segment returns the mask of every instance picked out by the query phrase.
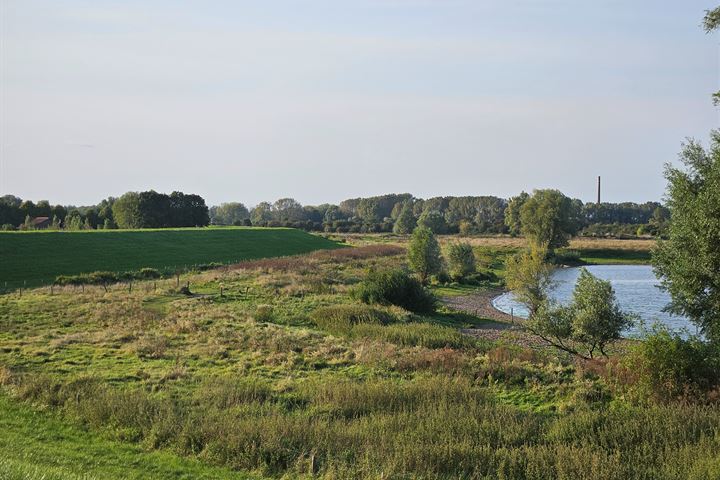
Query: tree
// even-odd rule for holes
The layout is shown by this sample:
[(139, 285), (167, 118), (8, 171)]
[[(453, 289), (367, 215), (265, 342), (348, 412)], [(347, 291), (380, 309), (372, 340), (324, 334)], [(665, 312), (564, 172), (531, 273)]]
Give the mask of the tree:
[(711, 131), (710, 148), (706, 151), (698, 142), (691, 140), (684, 144), (680, 157), (685, 168), (677, 168), (668, 163), (665, 169), (665, 176), (668, 180), (667, 201), (671, 216), (668, 232), (668, 240), (659, 242), (652, 259), (656, 274), (661, 278), (662, 286), (671, 294), (671, 302), (667, 309), (671, 312), (684, 315), (697, 324), (706, 337), (716, 342), (720, 341), (720, 130)]
[(444, 233), (446, 230), (446, 223), (444, 217), (440, 211), (436, 210), (425, 210), (420, 216), (417, 221), (418, 225), (430, 229), (434, 233)]
[(558, 306), (547, 301), (531, 316), (526, 324), (526, 328), (550, 344), (572, 354), (585, 358), (593, 358), (597, 349), (602, 355), (608, 356), (605, 350), (608, 344), (621, 338), (621, 332), (633, 324), (632, 317), (620, 309), (610, 282), (597, 278), (583, 268), (576, 283), (571, 303), (567, 306)]
[(272, 209), (272, 215), (273, 219), (282, 222), (294, 222), (301, 221), (303, 212), (301, 204), (292, 198), (281, 198), (274, 203)]
[(546, 303), (549, 291), (553, 284), (552, 279), (552, 266), (546, 262), (547, 248), (542, 245), (531, 244), (527, 249), (511, 257), (506, 261), (505, 268), (506, 273), (505, 280), (506, 286), (513, 294), (516, 300), (528, 308), (530, 318), (534, 317)]
[(65, 230), (79, 230), (83, 229), (83, 219), (80, 213), (76, 208), (68, 213), (65, 219)]
[(138, 192), (127, 192), (116, 200), (112, 206), (112, 212), (115, 222), (120, 229), (134, 229), (143, 227), (140, 212), (140, 200)]
[(417, 223), (412, 210), (412, 206), (409, 202), (405, 202), (396, 220), (393, 228), (393, 232), (397, 234), (407, 234), (412, 232), (415, 227)]
[(476, 261), (472, 246), (468, 243), (452, 243), (448, 249), (448, 267), (451, 277), (456, 280), (462, 279), (468, 275), (476, 272)]
[(216, 206), (210, 207), (210, 219), (212, 224), (219, 225), (241, 225), (244, 220), (250, 218), (250, 212), (242, 203), (234, 202), (229, 202)]
[(427, 283), (429, 276), (440, 272), (442, 267), (442, 259), (439, 245), (432, 231), (426, 227), (419, 226), (413, 231), (408, 249), (408, 261), (411, 269), (419, 275), (420, 279), (423, 284)]
[(520, 222), (522, 234), (533, 244), (546, 247), (551, 255), (556, 248), (568, 245), (570, 236), (577, 232), (576, 215), (573, 208), (572, 200), (557, 190), (548, 189), (546, 190), (537, 190), (525, 201), (520, 209)]
[(253, 225), (257, 226), (261, 226), (265, 225), (268, 221), (272, 220), (272, 205), (267, 202), (262, 202), (252, 209), (250, 218)]
[(505, 211), (505, 224), (508, 228), (512, 236), (520, 235), (521, 231), (520, 211), (525, 203), (529, 198), (529, 194), (523, 191), (518, 196), (512, 197), (509, 201)]

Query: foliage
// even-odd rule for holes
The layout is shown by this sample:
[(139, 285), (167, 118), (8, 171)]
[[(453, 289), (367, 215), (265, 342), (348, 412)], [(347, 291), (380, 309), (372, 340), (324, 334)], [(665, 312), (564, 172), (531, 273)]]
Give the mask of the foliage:
[(233, 225), (238, 226), (243, 225), (244, 220), (249, 220), (250, 216), (250, 212), (242, 203), (234, 202), (231, 202), (211, 207), (209, 211), (210, 219), (210, 223), (216, 225)]
[(401, 270), (371, 271), (353, 292), (354, 297), (367, 304), (395, 305), (416, 313), (428, 313), (435, 311), (436, 301), (432, 294), (416, 279)]
[(517, 300), (527, 306), (532, 318), (547, 301), (547, 294), (552, 285), (552, 266), (546, 262), (547, 250), (532, 244), (530, 247), (508, 258), (505, 264), (505, 280), (506, 286), (513, 294)]
[(667, 197), (672, 216), (668, 241), (661, 241), (653, 254), (653, 262), (656, 272), (672, 298), (669, 310), (686, 316), (698, 325), (704, 334), (716, 341), (720, 340), (720, 131), (712, 131), (711, 144), (707, 151), (697, 142), (691, 141), (684, 146), (680, 157), (686, 169), (676, 168), (669, 164), (665, 167), (668, 183)]
[(432, 233), (441, 234), (446, 232), (447, 226), (443, 214), (437, 210), (425, 210), (420, 216), (417, 221), (418, 226), (429, 229)]
[(717, 395), (720, 384), (720, 351), (717, 346), (704, 341), (696, 336), (691, 336), (686, 339), (662, 326), (655, 326), (652, 331), (646, 333), (642, 342), (638, 342), (627, 357), (621, 361), (621, 366), (627, 373), (624, 377), (630, 379), (624, 387), (630, 387), (636, 398), (645, 401), (652, 399), (660, 402), (709, 400), (711, 395)]
[(472, 246), (468, 243), (453, 243), (448, 247), (447, 254), (447, 259), (449, 274), (456, 280), (460, 280), (476, 272), (476, 261)]
[(556, 306), (547, 301), (527, 322), (528, 329), (551, 344), (567, 352), (587, 358), (593, 358), (596, 350), (605, 356), (607, 345), (621, 338), (621, 332), (633, 324), (632, 317), (622, 311), (617, 301), (611, 284), (590, 274), (586, 269), (582, 268), (574, 289), (571, 303), (567, 306)]
[(408, 262), (411, 269), (418, 274), (422, 283), (425, 284), (430, 276), (439, 272), (442, 268), (442, 259), (439, 245), (433, 233), (429, 228), (420, 226), (413, 231), (408, 249)]
[(578, 213), (570, 199), (557, 190), (536, 190), (522, 205), (520, 209), (520, 231), (528, 240), (536, 245), (547, 247), (551, 254), (556, 248), (567, 246), (570, 236), (576, 232), (578, 227), (577, 218)]
[(504, 222), (512, 236), (516, 236), (521, 234), (521, 211), (523, 206), (530, 197), (529, 194), (523, 191), (517, 196), (510, 199), (504, 215)]
[(204, 200), (201, 196), (176, 191), (168, 195), (151, 190), (143, 192), (127, 192), (112, 203), (112, 215), (117, 226), (124, 229), (176, 227), (190, 227), (205, 226), (209, 224), (209, 212)]
[(416, 226), (416, 220), (413, 214), (412, 204), (406, 202), (402, 207), (398, 215), (393, 228), (393, 232), (399, 234), (408, 234), (412, 232)]

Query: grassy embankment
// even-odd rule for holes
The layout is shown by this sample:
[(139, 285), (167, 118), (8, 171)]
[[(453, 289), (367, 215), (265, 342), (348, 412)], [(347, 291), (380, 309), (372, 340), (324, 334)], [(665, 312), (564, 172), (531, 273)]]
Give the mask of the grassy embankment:
[[(422, 317), (388, 306), (366, 311), (367, 322), (352, 326), (315, 325), (318, 308), (338, 310), (338, 305), (357, 305), (349, 293), (369, 268), (401, 267), (405, 258), (395, 246), (380, 246), (361, 249), (343, 249), (301, 257), (251, 262), (246, 268), (189, 275), (193, 291), (205, 295), (190, 297), (164, 291), (87, 288), (84, 293), (65, 289), (51, 297), (45, 289), (0, 297), (0, 382), (10, 398), (0, 433), (0, 445), (11, 445), (27, 432), (26, 422), (10, 421), (16, 415), (31, 415), (29, 409), (51, 408), (53, 425), (38, 423), (44, 449), (66, 448), (53, 430), (86, 428), (72, 448), (82, 448), (88, 437), (112, 443), (107, 452), (95, 451), (92, 460), (71, 457), (61, 465), (3, 449), (0, 458), (17, 470), (81, 475), (90, 460), (104, 478), (126, 478), (125, 472), (103, 467), (123, 449), (142, 466), (147, 460), (158, 472), (155, 478), (177, 478), (214, 465), (274, 478), (413, 478), (654, 479), (718, 478), (720, 471), (720, 408), (716, 406), (684, 405), (655, 406), (618, 384), (601, 363), (575, 364), (549, 350), (529, 350), (499, 342), (479, 341), (459, 334), (456, 328), (483, 324), (483, 320), (445, 310)], [(497, 257), (479, 258), (480, 268), (492, 269)], [(188, 458), (189, 464), (176, 463), (171, 453)], [(162, 471), (165, 462), (178, 466), (176, 471)]]
[(48, 285), (59, 275), (70, 275), (95, 271), (107, 271), (120, 272), (149, 267), (161, 270), (184, 270), (194, 265), (214, 262), (227, 263), (250, 259), (299, 254), (321, 249), (338, 248), (337, 244), (317, 235), (312, 235), (300, 230), (279, 228), (274, 229), (239, 227), (222, 228), (201, 228), (142, 230), (121, 230), (0, 232), (0, 289), (7, 283), (8, 288), (21, 287), (25, 281), (28, 286)]

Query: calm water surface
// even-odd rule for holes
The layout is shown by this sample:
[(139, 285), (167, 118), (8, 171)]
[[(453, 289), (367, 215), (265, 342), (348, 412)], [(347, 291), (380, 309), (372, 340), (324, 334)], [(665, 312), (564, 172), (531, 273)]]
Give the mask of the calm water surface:
[[(585, 267), (589, 272), (598, 277), (610, 281), (615, 291), (619, 304), (624, 311), (635, 314), (649, 326), (656, 322), (663, 323), (673, 330), (678, 331), (686, 330), (692, 333), (696, 333), (695, 326), (684, 317), (672, 315), (662, 311), (671, 299), (667, 293), (658, 288), (659, 282), (652, 271), (652, 267), (644, 265), (599, 265)], [(579, 268), (564, 268), (556, 270), (553, 276), (556, 283), (556, 287), (551, 295), (554, 299), (562, 303), (569, 303), (575, 283), (579, 275)], [(515, 301), (511, 293), (506, 293), (493, 300), (494, 307), (509, 314), (512, 308), (516, 316), (526, 318), (528, 314), (527, 308)], [(640, 332), (636, 326), (625, 333), (631, 336), (636, 335)]]

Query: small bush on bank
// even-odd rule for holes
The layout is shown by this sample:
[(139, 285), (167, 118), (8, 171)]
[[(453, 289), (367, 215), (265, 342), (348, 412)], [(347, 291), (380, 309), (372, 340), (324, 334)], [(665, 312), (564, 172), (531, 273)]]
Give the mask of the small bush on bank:
[(717, 346), (703, 341), (696, 336), (685, 339), (663, 327), (656, 327), (630, 353), (618, 367), (616, 378), (623, 379), (624, 387), (628, 387), (640, 399), (651, 398), (662, 403), (677, 400), (685, 401), (691, 398), (718, 401), (717, 394), (720, 387), (720, 350)]
[(354, 297), (367, 304), (395, 305), (416, 313), (432, 313), (436, 307), (436, 299), (418, 280), (402, 270), (390, 270), (388, 271), (371, 271), (367, 276), (356, 288), (353, 292)]
[(336, 305), (338, 306), (323, 307), (316, 310), (311, 314), (312, 321), (319, 327), (333, 334), (349, 334), (352, 330), (354, 326), (361, 324), (386, 325), (395, 322), (396, 318), (390, 313), (364, 305)]

